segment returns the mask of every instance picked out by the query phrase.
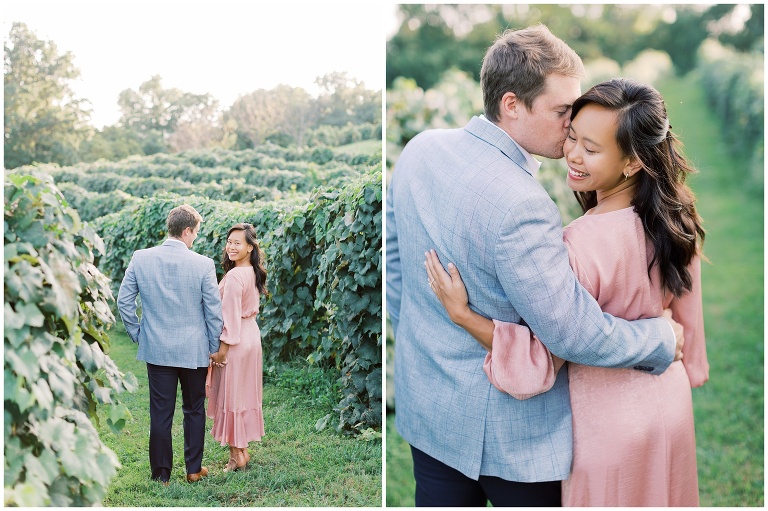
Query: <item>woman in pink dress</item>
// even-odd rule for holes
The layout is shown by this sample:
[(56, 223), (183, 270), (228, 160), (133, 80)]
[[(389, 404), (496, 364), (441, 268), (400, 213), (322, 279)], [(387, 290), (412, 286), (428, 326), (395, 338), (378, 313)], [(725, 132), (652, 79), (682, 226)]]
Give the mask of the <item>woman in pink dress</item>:
[[(572, 412), (574, 448), (571, 478), (563, 482), (563, 506), (698, 506), (699, 498), (691, 389), (707, 381), (709, 368), (705, 348), (700, 275), (700, 248), (704, 237), (693, 194), (683, 181), (693, 169), (676, 148), (677, 142), (671, 131), (662, 97), (654, 88), (625, 79), (615, 79), (593, 87), (573, 104), (571, 129), (564, 146), (569, 186), (573, 189), (585, 213), (563, 230), (571, 265), (580, 282), (595, 297), (604, 312), (629, 320), (662, 316), (666, 308), (684, 328), (683, 360), (672, 363), (662, 375), (651, 375), (638, 370), (590, 367), (571, 363), (567, 365)], [(454, 265), (446, 273), (433, 251), (427, 254), (427, 269), (432, 287), (454, 322), (462, 326), (489, 350), (484, 369), (495, 388), (523, 400), (550, 389), (563, 362), (552, 354), (525, 326), (489, 320), (469, 309), (466, 290)]]
[(222, 263), (225, 273), (219, 285), (224, 323), (219, 352), (227, 357), (223, 363), (214, 362), (209, 370), (208, 404), (207, 415), (213, 419), (212, 436), (223, 445), (229, 444), (230, 454), (224, 472), (236, 470), (245, 466), (251, 458), (247, 450), (249, 441), (260, 441), (264, 433), (264, 422), (262, 408), (262, 351), (260, 330), (256, 320), (259, 309), (260, 294), (265, 293), (266, 272), (262, 265), (263, 255), (259, 247), (253, 226), (249, 224), (237, 224), (228, 231)]

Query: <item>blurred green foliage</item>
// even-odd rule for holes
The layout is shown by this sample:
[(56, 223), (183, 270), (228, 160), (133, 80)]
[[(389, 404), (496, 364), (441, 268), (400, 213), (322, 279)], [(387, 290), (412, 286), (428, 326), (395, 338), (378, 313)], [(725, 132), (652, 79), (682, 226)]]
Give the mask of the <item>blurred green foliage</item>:
[(724, 46), (713, 40), (707, 40), (700, 48), (698, 53), (699, 61), (697, 76), (704, 89), (708, 103), (721, 121), (723, 129), (721, 131), (732, 155), (737, 155), (747, 161), (748, 169), (738, 171), (745, 174), (748, 183), (762, 195), (764, 183), (764, 61), (762, 53), (749, 53), (739, 52)]
[(647, 49), (661, 50), (669, 55), (677, 72), (682, 76), (696, 66), (696, 48), (709, 36), (740, 51), (762, 51), (764, 30), (764, 5), (673, 5), (564, 5), (542, 4), (488, 5), (471, 4), (453, 5), (400, 5), (399, 16), (402, 21), (399, 31), (387, 42), (386, 87), (390, 90), (398, 77), (413, 78), (418, 86), (426, 90), (432, 88), (440, 81), (442, 73), (454, 66), (478, 81), (483, 55), (496, 36), (506, 29), (517, 29), (541, 22), (573, 48), (585, 62), (604, 57), (623, 65)]

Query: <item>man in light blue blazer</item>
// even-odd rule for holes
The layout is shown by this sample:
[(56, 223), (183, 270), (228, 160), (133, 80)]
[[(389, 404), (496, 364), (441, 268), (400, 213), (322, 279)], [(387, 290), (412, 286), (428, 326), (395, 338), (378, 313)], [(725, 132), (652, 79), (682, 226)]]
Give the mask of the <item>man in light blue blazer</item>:
[[(205, 429), (205, 382), (210, 359), (219, 365), (226, 362), (219, 352), (219, 340), (223, 324), (219, 292), (213, 260), (190, 250), (200, 228), (202, 216), (188, 204), (172, 209), (167, 220), (169, 238), (160, 246), (136, 251), (131, 259), (118, 293), (118, 308), (128, 334), (133, 341), (139, 344), (137, 358), (147, 363), (150, 398), (150, 429), (149, 452), (152, 477), (168, 486), (173, 462), (171, 427), (176, 403), (177, 385), (181, 385), (184, 419), (184, 454), (188, 482), (195, 482), (208, 475), (208, 469), (202, 466)], [(137, 295), (141, 300), (142, 318), (137, 317)]]
[(560, 506), (560, 481), (569, 476), (572, 457), (572, 434), (567, 372), (561, 370), (551, 391), (521, 402), (493, 388), (482, 370), (486, 351), (465, 331), (453, 323), (431, 291), (424, 266), (425, 252), (434, 247), (441, 261), (452, 261), (460, 268), (472, 309), (490, 318), (526, 324), (556, 356), (582, 364), (609, 367), (630, 367), (655, 374), (662, 373), (680, 352), (682, 341), (665, 318), (628, 322), (603, 313), (594, 299), (578, 282), (569, 265), (558, 209), (534, 177), (540, 165), (530, 154), (562, 159), (572, 103), (580, 94), (581, 60), (566, 44), (540, 25), (503, 34), (486, 53), (480, 75), (486, 115), (473, 118), (463, 129), (425, 131), (410, 141), (398, 159), (387, 196), (386, 251), (387, 307), (395, 336), (396, 429), (412, 447), (417, 506), (485, 506), (489, 499), (494, 506)]

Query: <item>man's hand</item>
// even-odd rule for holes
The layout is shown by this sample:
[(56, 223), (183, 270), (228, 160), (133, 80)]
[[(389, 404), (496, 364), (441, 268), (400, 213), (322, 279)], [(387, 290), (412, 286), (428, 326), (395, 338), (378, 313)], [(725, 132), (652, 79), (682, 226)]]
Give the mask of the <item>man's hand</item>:
[(226, 353), (221, 353), (223, 352), (219, 351), (210, 355), (211, 362), (214, 367), (222, 367), (227, 364)]
[(672, 326), (676, 339), (676, 348), (674, 361), (682, 360), (683, 356), (683, 351), (684, 337), (683, 326), (672, 319), (672, 313), (671, 309), (664, 309), (662, 315), (665, 318), (669, 321)]

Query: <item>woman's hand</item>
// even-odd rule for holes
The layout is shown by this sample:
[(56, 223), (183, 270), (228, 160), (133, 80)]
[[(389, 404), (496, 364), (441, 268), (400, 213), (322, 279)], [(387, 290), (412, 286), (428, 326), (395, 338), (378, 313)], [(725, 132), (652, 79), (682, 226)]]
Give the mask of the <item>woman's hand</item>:
[(494, 330), (494, 322), (490, 319), (480, 315), (469, 308), (467, 291), (457, 268), (452, 263), (448, 263), (448, 272), (443, 268), (435, 251), (431, 250), (425, 253), (426, 261), (425, 261), (430, 287), (445, 308), (451, 320), (464, 329), (482, 345), (486, 350), (491, 351), (493, 342)]
[(684, 362), (685, 368), (689, 378), (690, 383), (692, 388), (702, 387), (709, 379), (709, 365), (707, 364), (703, 367), (699, 367), (694, 364), (685, 365), (685, 360)]
[(448, 271), (446, 272), (439, 260), (436, 253), (433, 249), (425, 253), (426, 260), (425, 264), (427, 271), (429, 283), (432, 290), (445, 308), (451, 320), (456, 323), (460, 324), (463, 318), (467, 316), (471, 311), (468, 305), (468, 297), (466, 288), (461, 278), (458, 270), (453, 263), (448, 263)]

